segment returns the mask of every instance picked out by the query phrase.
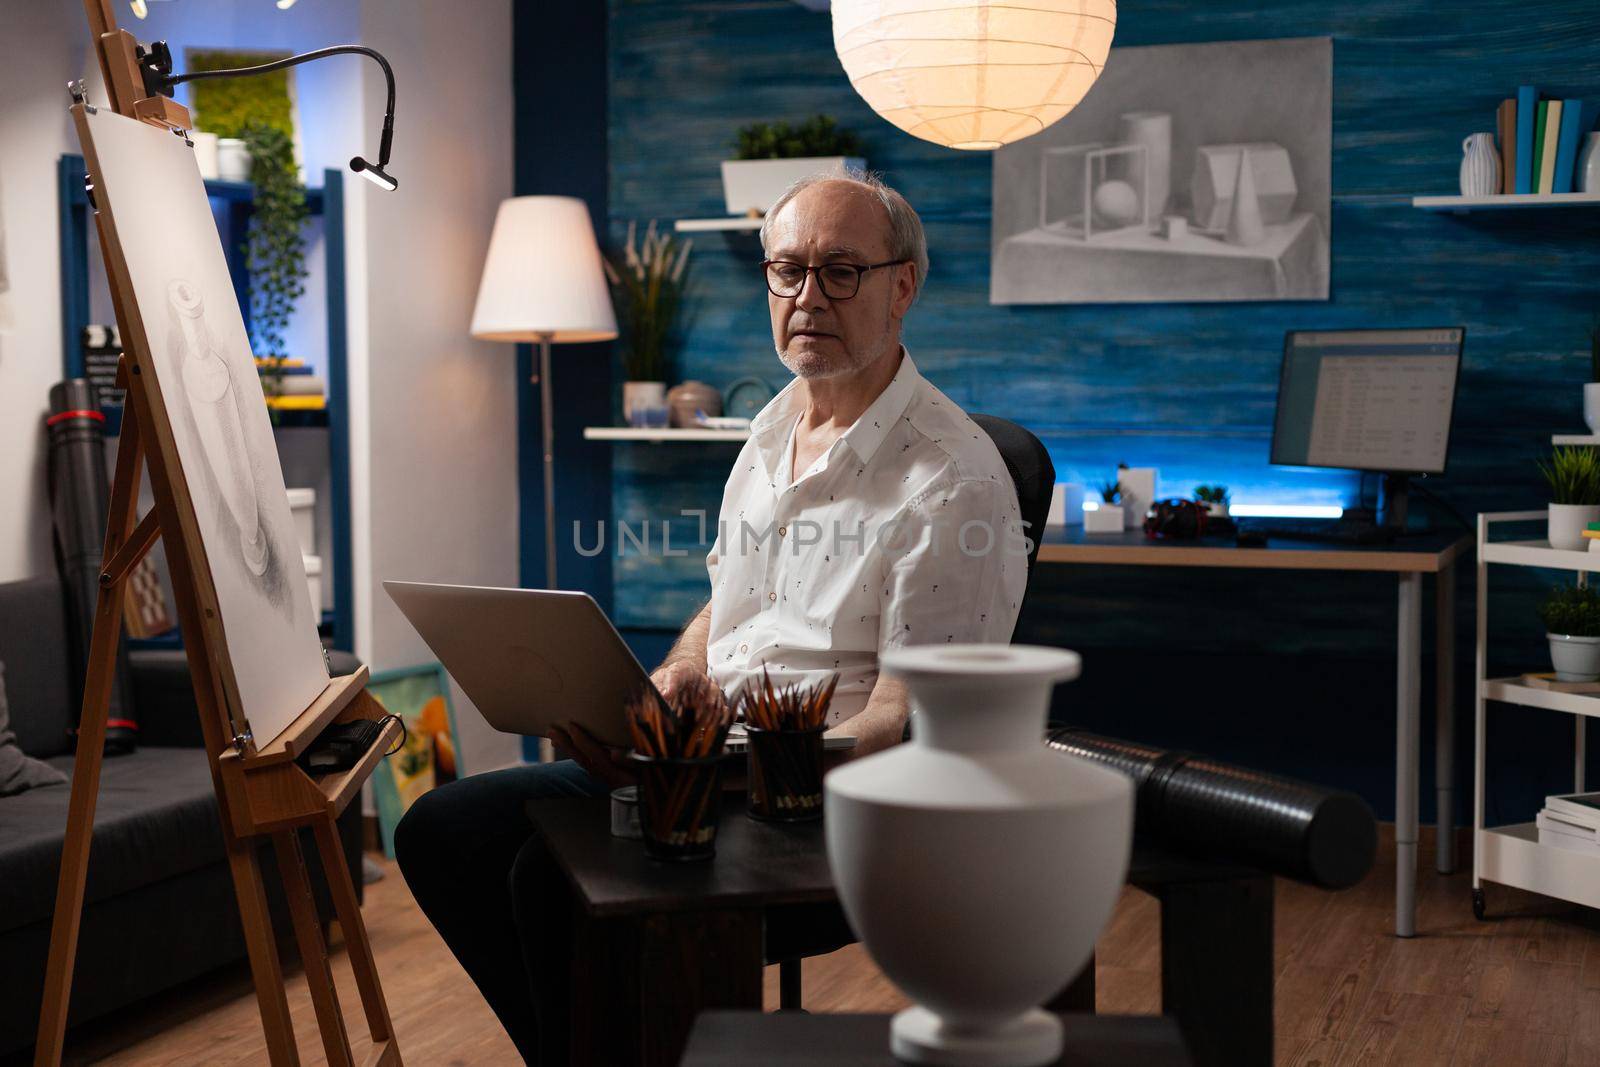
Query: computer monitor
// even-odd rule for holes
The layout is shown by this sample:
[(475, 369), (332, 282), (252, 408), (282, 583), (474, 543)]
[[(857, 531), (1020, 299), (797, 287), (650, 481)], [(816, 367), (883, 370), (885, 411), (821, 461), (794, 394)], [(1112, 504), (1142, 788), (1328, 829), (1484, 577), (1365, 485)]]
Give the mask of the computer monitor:
[(1384, 492), (1390, 506), (1379, 521), (1403, 524), (1405, 480), (1411, 474), (1442, 474), (1445, 468), (1465, 330), (1458, 327), (1288, 332), (1286, 338), (1270, 459), (1276, 465), (1353, 469), (1385, 474)]

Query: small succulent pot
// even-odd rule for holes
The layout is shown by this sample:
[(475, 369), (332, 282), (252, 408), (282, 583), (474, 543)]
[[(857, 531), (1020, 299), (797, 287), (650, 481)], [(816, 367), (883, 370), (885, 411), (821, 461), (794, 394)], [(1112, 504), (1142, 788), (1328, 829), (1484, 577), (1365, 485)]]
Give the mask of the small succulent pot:
[(805, 730), (764, 730), (748, 726), (748, 815), (754, 819), (779, 822), (799, 822), (820, 819), (823, 815), (822, 775), (825, 725)]
[(1549, 633), (1548, 638), (1557, 681), (1570, 682), (1591, 682), (1600, 680), (1600, 637), (1567, 635)]
[(656, 758), (634, 753), (631, 757), (636, 763), (639, 774), (638, 792), (639, 820), (646, 852), (652, 858), (668, 861), (692, 861), (707, 860), (713, 857), (721, 807), (721, 756), (697, 758)]

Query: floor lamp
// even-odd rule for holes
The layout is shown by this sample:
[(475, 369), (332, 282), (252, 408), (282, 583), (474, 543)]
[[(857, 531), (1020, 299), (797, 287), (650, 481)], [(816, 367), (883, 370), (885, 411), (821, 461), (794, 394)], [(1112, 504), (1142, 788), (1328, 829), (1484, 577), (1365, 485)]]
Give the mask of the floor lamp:
[(471, 325), (471, 335), (479, 339), (539, 344), (539, 368), (534, 380), (540, 388), (543, 456), (547, 588), (557, 588), (551, 344), (613, 340), (618, 333), (596, 239), (585, 202), (571, 197), (527, 196), (504, 200), (498, 210)]

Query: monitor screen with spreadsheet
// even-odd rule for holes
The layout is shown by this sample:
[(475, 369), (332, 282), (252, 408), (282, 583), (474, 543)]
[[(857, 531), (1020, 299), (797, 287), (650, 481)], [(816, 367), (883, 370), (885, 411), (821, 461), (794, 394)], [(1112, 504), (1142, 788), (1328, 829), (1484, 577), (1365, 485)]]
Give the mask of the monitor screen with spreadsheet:
[(1280, 465), (1337, 468), (1396, 473), (1440, 474), (1444, 471), (1464, 337), (1463, 328), (1291, 331), (1286, 337), (1270, 462)]

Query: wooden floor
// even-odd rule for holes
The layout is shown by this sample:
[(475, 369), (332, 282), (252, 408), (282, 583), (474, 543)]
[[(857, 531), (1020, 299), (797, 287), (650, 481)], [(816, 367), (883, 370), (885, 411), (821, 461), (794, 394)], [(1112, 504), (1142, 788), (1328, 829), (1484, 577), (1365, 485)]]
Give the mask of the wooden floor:
[[(1361, 886), (1333, 895), (1280, 881), (1277, 894), (1277, 1049), (1281, 1064), (1482, 1064), (1600, 1064), (1600, 923), (1594, 913), (1491, 885), (1488, 923), (1472, 918), (1466, 873), (1445, 877), (1421, 872), (1418, 938), (1401, 941), (1391, 936), (1393, 871), (1387, 832), (1377, 868)], [(388, 877), (367, 889), (366, 915), (404, 1057), (411, 1066), (515, 1064), (515, 1052), (477, 992), (415, 907), (396, 869), (387, 863)], [(67, 1062), (135, 1065), (263, 1063), (259, 1019), (243, 966), (73, 1035)], [(1129, 889), (1100, 945), (1097, 975), (1100, 1012), (1152, 1013), (1160, 1010), (1158, 916), (1153, 901)], [(857, 946), (806, 962), (806, 1004), (812, 1012), (890, 1011), (907, 1003)], [(305, 984), (296, 971), (289, 991), (303, 1061), (323, 1063)], [(352, 977), (342, 955), (336, 965), (342, 1003), (357, 1004)], [(767, 974), (767, 1006), (777, 1004), (775, 967)], [(1431, 838), (1425, 837), (1423, 855), (1431, 857)]]

